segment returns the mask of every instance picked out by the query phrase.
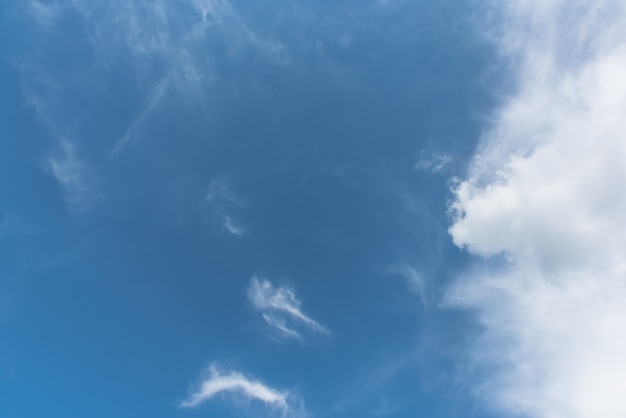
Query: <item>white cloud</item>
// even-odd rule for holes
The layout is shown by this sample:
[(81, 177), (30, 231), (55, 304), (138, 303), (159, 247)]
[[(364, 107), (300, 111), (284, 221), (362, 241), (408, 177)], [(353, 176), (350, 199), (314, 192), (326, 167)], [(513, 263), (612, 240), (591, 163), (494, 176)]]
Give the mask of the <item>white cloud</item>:
[(626, 416), (626, 327), (626, 174), (626, 30), (626, 3), (619, 1), (520, 1), (507, 2), (497, 43), (516, 69), (517, 90), (503, 106), (485, 136), (466, 179), (457, 184), (452, 209), (454, 220), (450, 230), (454, 243), (481, 257), (504, 256), (505, 265), (497, 268), (478, 268), (450, 290), (447, 300), (448, 305), (473, 309), (485, 330), (473, 353), (475, 361), (492, 372), (480, 391), (493, 407), (510, 414), (533, 417), (609, 418)]
[(198, 389), (187, 398), (180, 403), (180, 408), (191, 408), (196, 407), (202, 403), (213, 398), (218, 395), (225, 394), (234, 402), (239, 404), (253, 400), (260, 402), (271, 408), (276, 409), (283, 414), (289, 413), (290, 407), (288, 400), (291, 395), (288, 391), (281, 391), (270, 387), (261, 382), (249, 378), (238, 372), (222, 372), (214, 364), (207, 369), (207, 375), (200, 385)]
[(96, 196), (88, 165), (81, 159), (77, 155), (74, 144), (66, 140), (62, 140), (59, 145), (59, 149), (47, 159), (48, 166), (50, 173), (57, 181), (63, 190), (66, 203), (69, 209), (74, 212), (80, 212), (92, 207), (95, 202)]
[(323, 326), (303, 313), (300, 308), (301, 303), (296, 297), (292, 289), (282, 286), (276, 288), (269, 280), (261, 278), (253, 277), (250, 282), (247, 293), (250, 301), (254, 309), (262, 313), (263, 318), (268, 324), (276, 329), (284, 336), (300, 339), (303, 331), (311, 331), (320, 334), (328, 335), (329, 331)]

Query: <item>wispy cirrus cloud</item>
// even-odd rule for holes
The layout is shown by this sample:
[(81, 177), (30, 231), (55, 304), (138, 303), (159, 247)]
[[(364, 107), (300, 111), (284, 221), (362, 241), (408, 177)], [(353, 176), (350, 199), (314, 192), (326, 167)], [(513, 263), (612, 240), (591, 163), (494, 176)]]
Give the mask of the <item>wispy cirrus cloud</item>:
[[(115, 119), (99, 113), (98, 118), (110, 119), (113, 133), (109, 133), (110, 155), (116, 155), (145, 134), (145, 125), (153, 123), (155, 112), (181, 105), (200, 109), (211, 118), (220, 113), (226, 98), (238, 96), (243, 85), (264, 85), (263, 75), (284, 68), (298, 76), (314, 72), (334, 74), (346, 82), (355, 82), (352, 74), (356, 69), (348, 64), (343, 57), (356, 44), (367, 41), (372, 28), (377, 28), (382, 14), (401, 13), (404, 2), (382, 2), (388, 5), (381, 8), (378, 1), (365, 2), (362, 9), (356, 10), (348, 5), (328, 15), (319, 13), (318, 8), (299, 2), (274, 2), (256, 17), (236, 1), (224, 0), (193, 0), (181, 3), (173, 0), (113, 0), (106, 2), (91, 0), (29, 0), (27, 9), (31, 19), (38, 23), (21, 25), (30, 32), (26, 38), (35, 43), (33, 48), (25, 48), (19, 59), (45, 73), (51, 68), (57, 69), (52, 80), (63, 88), (50, 99), (40, 94), (40, 99), (57, 103), (47, 106), (62, 115), (53, 117), (61, 132), (67, 131), (67, 124), (81, 124), (76, 115), (80, 114), (89, 119), (91, 111), (107, 100), (103, 92), (110, 81), (117, 82), (119, 77), (135, 79), (136, 85), (129, 84), (127, 108)], [(80, 97), (81, 103), (71, 109), (68, 92)], [(53, 51), (49, 54), (28, 54), (32, 50)], [(68, 50), (55, 57), (60, 46), (67, 46)], [(59, 22), (63, 22), (72, 27), (72, 31), (64, 30)]]
[[(128, 128), (114, 143), (111, 154), (116, 155), (128, 144), (141, 136), (142, 126), (149, 121), (152, 114), (166, 104), (177, 103), (205, 106), (214, 100), (216, 81), (229, 77), (228, 65), (238, 65), (252, 60), (280, 65), (288, 61), (286, 47), (279, 41), (266, 34), (260, 34), (250, 25), (234, 5), (229, 0), (195, 0), (182, 3), (171, 0), (144, 0), (130, 1), (114, 0), (104, 3), (91, 0), (58, 0), (44, 1), (30, 0), (21, 8), (36, 25), (23, 25), (33, 31), (39, 48), (46, 47), (45, 42), (50, 42), (50, 54), (29, 55), (25, 53), (13, 59), (22, 67), (32, 69), (22, 74), (27, 83), (35, 72), (45, 73), (50, 80), (64, 88), (62, 93), (49, 91), (36, 97), (49, 108), (54, 107), (57, 113), (64, 113), (64, 106), (71, 106), (67, 101), (67, 92), (76, 90), (81, 94), (85, 88), (92, 89), (89, 102), (93, 102), (94, 95), (101, 94), (98, 84), (109, 72), (123, 66), (124, 72), (133, 75), (143, 99), (134, 116), (130, 116)], [(58, 69), (59, 58), (55, 57), (56, 45), (76, 45), (71, 55), (77, 59), (66, 63), (72, 70), (56, 71), (50, 76), (50, 68)], [(84, 33), (63, 31), (59, 24), (64, 19), (77, 20)], [(66, 130), (64, 118), (55, 117), (54, 124)]]
[(210, 216), (217, 222), (219, 222), (221, 231), (235, 237), (241, 237), (245, 235), (249, 232), (245, 226), (237, 218), (237, 214), (247, 205), (245, 201), (233, 191), (233, 187), (223, 178), (211, 179), (205, 198)]
[(454, 161), (451, 156), (443, 153), (425, 149), (420, 152), (419, 157), (414, 167), (418, 171), (422, 171), (431, 174), (446, 174), (451, 170), (454, 165)]
[[(249, 377), (237, 371), (224, 371), (214, 364), (207, 368), (205, 376), (197, 389), (185, 399), (179, 403), (179, 408), (194, 408), (221, 395), (238, 407), (243, 407), (253, 404), (258, 404), (254, 408), (254, 416), (265, 415), (287, 417), (306, 417), (307, 414), (300, 399), (290, 391), (276, 389), (258, 380)], [(266, 409), (262, 413), (257, 406), (262, 404)]]
[(171, 0), (145, 1), (115, 1), (104, 4), (90, 0), (71, 0), (72, 5), (82, 16), (96, 56), (104, 66), (111, 66), (121, 55), (133, 63), (139, 85), (143, 87), (146, 97), (143, 105), (131, 122), (127, 131), (118, 141), (111, 154), (116, 154), (138, 136), (141, 127), (152, 113), (162, 105), (164, 101), (201, 102), (206, 101), (215, 81), (224, 76), (216, 63), (222, 61), (237, 61), (237, 57), (250, 57), (241, 51), (255, 51), (254, 56), (274, 62), (282, 62), (285, 56), (283, 45), (278, 41), (258, 35), (246, 22), (229, 0), (196, 0), (182, 4)]
[(311, 332), (324, 335), (329, 335), (330, 331), (325, 327), (303, 313), (300, 307), (301, 303), (297, 298), (293, 290), (287, 287), (282, 286), (276, 287), (267, 279), (256, 277), (252, 277), (247, 292), (248, 298), (251, 303), (253, 308), (261, 313), (263, 318), (267, 324), (279, 331), (281, 335), (290, 338), (300, 339), (303, 332)]
[(49, 26), (53, 24), (59, 16), (61, 12), (61, 5), (57, 3), (52, 2), (50, 3), (46, 3), (34, 0), (32, 0), (27, 3), (31, 12), (33, 16), (41, 25), (45, 26)]
[(226, 232), (231, 235), (235, 236), (240, 237), (246, 234), (246, 229), (242, 226), (235, 222), (231, 217), (227, 215), (222, 215), (222, 231)]
[(520, 0), (504, 4), (497, 43), (514, 68), (517, 91), (506, 100), (487, 133), (466, 178), (455, 186), (454, 217), (450, 232), (455, 244), (483, 258), (492, 258), (497, 267), (477, 267), (448, 292), (447, 304), (473, 310), (485, 330), (472, 352), (472, 357), (489, 375), (478, 387), (489, 404), (503, 413), (527, 417), (617, 418), (626, 415), (626, 398), (622, 395), (626, 382), (626, 255), (626, 95), (626, 3), (608, 0), (594, 2), (557, 0), (538, 2)]
[(239, 208), (244, 207), (246, 204), (244, 200), (236, 194), (229, 182), (224, 178), (215, 178), (210, 181), (206, 194), (206, 202), (212, 205), (222, 206), (226, 205)]
[(141, 128), (146, 120), (163, 99), (169, 86), (170, 80), (166, 77), (161, 80), (152, 88), (140, 113), (135, 116), (123, 137), (119, 139), (119, 140), (109, 155), (115, 155), (129, 142), (135, 139), (139, 134)]
[(405, 280), (409, 290), (419, 298), (423, 306), (427, 308), (429, 299), (427, 292), (427, 284), (423, 275), (417, 271), (414, 267), (407, 263), (399, 263), (388, 268), (387, 273), (401, 276)]
[(74, 144), (67, 140), (62, 140), (59, 145), (58, 149), (47, 158), (47, 162), (49, 171), (61, 187), (63, 192), (65, 201), (69, 210), (76, 213), (84, 211), (93, 207), (97, 196), (90, 168), (86, 162), (78, 156), (76, 149)]

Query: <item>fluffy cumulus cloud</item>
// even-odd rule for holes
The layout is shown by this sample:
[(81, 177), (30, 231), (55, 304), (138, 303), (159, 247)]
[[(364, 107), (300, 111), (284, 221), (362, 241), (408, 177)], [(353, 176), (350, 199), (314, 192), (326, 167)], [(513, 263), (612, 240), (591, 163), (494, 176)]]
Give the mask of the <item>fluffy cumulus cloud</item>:
[(263, 318), (270, 326), (279, 331), (282, 336), (301, 339), (303, 332), (311, 332), (317, 334), (329, 335), (329, 330), (303, 313), (300, 307), (301, 303), (296, 297), (293, 290), (283, 286), (275, 287), (269, 280), (257, 277), (253, 277), (250, 282), (248, 289), (248, 297), (254, 309), (261, 312)]
[(626, 417), (626, 326), (626, 133), (626, 3), (617, 0), (585, 1), (534, 1), (516, 0), (505, 5), (496, 41), (515, 71), (516, 90), (500, 109), (484, 138), (466, 178), (457, 183), (451, 209), (454, 219), (450, 230), (454, 243), (474, 254), (495, 260), (490, 267), (477, 267), (448, 292), (448, 304), (474, 310), (485, 330), (472, 353), (476, 362), (490, 372), (480, 391), (495, 408), (512, 415), (546, 418)]
[(271, 387), (259, 381), (250, 378), (236, 371), (221, 371), (216, 365), (212, 365), (207, 369), (205, 377), (197, 389), (186, 399), (179, 403), (181, 408), (193, 408), (198, 406), (204, 402), (212, 399), (219, 395), (224, 395), (230, 400), (236, 404), (241, 405), (252, 402), (260, 403), (280, 416), (298, 416), (297, 409), (294, 409), (292, 403), (293, 395), (287, 391), (282, 391)]

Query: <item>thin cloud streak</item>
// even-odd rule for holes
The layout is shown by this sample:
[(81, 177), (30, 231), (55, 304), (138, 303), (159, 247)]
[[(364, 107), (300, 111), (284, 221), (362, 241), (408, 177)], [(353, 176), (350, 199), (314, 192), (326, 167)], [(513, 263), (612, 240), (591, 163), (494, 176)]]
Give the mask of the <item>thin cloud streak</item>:
[(130, 126), (123, 137), (118, 142), (109, 155), (113, 156), (116, 154), (129, 142), (133, 140), (137, 137), (142, 126), (147, 118), (161, 102), (166, 94), (169, 82), (169, 78), (164, 78), (154, 87), (143, 109), (133, 120)]
[(284, 318), (267, 313), (262, 313), (263, 318), (270, 326), (274, 327), (284, 334), (285, 336), (294, 338), (301, 341), (301, 335), (297, 332), (288, 328), (286, 325), (286, 322)]
[(489, 405), (501, 413), (527, 417), (616, 418), (626, 416), (626, 353), (626, 221), (626, 81), (626, 4), (618, 0), (529, 2), (520, 0), (504, 5), (503, 24), (496, 41), (502, 52), (514, 62), (517, 90), (502, 107), (483, 140), (466, 179), (456, 183), (451, 211), (454, 217), (450, 230), (454, 244), (490, 261), (491, 268), (477, 266), (448, 291), (446, 306), (472, 310), (485, 330), (471, 351), (472, 360), (489, 374), (476, 386)]
[(388, 273), (391, 274), (398, 275), (404, 279), (410, 291), (419, 298), (424, 308), (428, 308), (428, 302), (429, 298), (427, 292), (427, 284), (423, 275), (419, 273), (416, 269), (407, 263), (400, 263), (392, 266), (388, 269)]
[(211, 399), (220, 394), (228, 394), (233, 402), (239, 404), (253, 400), (258, 401), (269, 407), (278, 409), (283, 412), (287, 412), (289, 408), (287, 400), (289, 396), (289, 392), (276, 390), (260, 382), (249, 378), (238, 372), (222, 372), (215, 365), (211, 365), (207, 372), (207, 376), (202, 382), (197, 390), (179, 404), (180, 408), (192, 408), (196, 407), (202, 403)]
[(297, 299), (293, 290), (283, 286), (276, 288), (269, 280), (261, 278), (253, 277), (250, 282), (247, 293), (250, 302), (255, 310), (260, 311), (266, 323), (279, 331), (285, 336), (300, 339), (303, 331), (311, 331), (318, 334), (329, 335), (329, 330), (314, 320), (303, 313), (300, 308), (301, 302)]
[[(54, 42), (64, 42), (65, 34), (58, 25), (64, 18), (80, 16), (86, 47), (92, 50), (78, 51), (93, 56), (93, 62), (76, 70), (80, 76), (68, 79), (59, 73), (57, 84), (71, 90), (79, 80), (83, 81), (95, 72), (99, 80), (119, 64), (129, 66), (144, 97), (143, 103), (121, 137), (116, 138), (110, 153), (113, 157), (139, 137), (142, 125), (146, 123), (153, 112), (173, 102), (204, 106), (213, 100), (215, 81), (228, 76), (216, 62), (226, 59), (235, 61), (248, 59), (250, 50), (254, 50), (254, 59), (281, 65), (288, 61), (285, 47), (281, 42), (258, 34), (228, 0), (196, 0), (182, 4), (173, 0), (135, 1), (112, 0), (104, 3), (91, 0), (56, 0), (45, 2), (29, 0), (25, 10), (36, 24), (37, 30), (42, 31)], [(67, 103), (63, 93), (52, 97), (40, 97), (47, 108), (54, 109)], [(49, 63), (37, 60), (26, 64), (37, 69)], [(52, 124), (65, 128), (64, 123), (54, 118)], [(32, 76), (31, 72), (23, 72), (24, 80)]]
[(279, 42), (261, 37), (251, 29), (228, 0), (197, 0), (184, 5), (168, 0), (126, 2), (122, 1), (109, 2), (103, 5), (91, 0), (71, 0), (73, 7), (82, 17), (96, 57), (102, 66), (109, 68), (119, 56), (127, 57), (134, 66), (139, 86), (154, 85), (146, 94), (145, 104), (130, 124), (124, 136), (116, 143), (111, 155), (117, 154), (131, 141), (137, 137), (141, 126), (148, 119), (149, 115), (165, 103), (174, 100), (190, 103), (207, 101), (206, 91), (211, 91), (214, 81), (222, 76), (217, 69), (215, 63), (217, 53), (207, 46), (208, 42), (224, 44), (231, 58), (239, 57), (239, 50), (254, 48), (258, 56), (279, 64), (283, 59), (283, 47)]

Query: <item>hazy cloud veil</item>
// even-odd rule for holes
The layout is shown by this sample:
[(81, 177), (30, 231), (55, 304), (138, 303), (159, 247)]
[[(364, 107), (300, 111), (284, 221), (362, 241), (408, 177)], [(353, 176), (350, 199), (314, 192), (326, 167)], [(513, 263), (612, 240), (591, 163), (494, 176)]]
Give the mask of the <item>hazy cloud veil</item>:
[(620, 1), (516, 1), (506, 5), (497, 44), (516, 69), (516, 91), (503, 105), (486, 135), (465, 179), (457, 184), (452, 209), (454, 218), (450, 231), (455, 244), (481, 257), (505, 256), (498, 268), (478, 267), (447, 294), (450, 305), (474, 309), (485, 331), (472, 353), (474, 360), (492, 372), (478, 391), (497, 409), (515, 416), (550, 417), (626, 417), (626, 229), (626, 13), (626, 4)]

